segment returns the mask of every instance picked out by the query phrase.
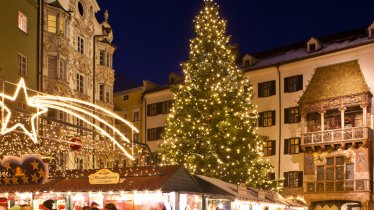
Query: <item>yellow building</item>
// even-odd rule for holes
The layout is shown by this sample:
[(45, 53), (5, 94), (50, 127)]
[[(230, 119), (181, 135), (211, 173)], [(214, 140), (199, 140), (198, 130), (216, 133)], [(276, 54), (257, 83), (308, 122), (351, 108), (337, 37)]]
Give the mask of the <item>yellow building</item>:
[[(143, 106), (143, 96), (145, 91), (159, 86), (156, 84), (146, 80), (144, 80), (143, 85), (138, 87), (114, 93), (113, 101), (114, 105), (115, 112), (120, 116), (129, 121), (134, 123), (134, 125), (140, 132), (135, 134), (128, 126), (118, 125), (119, 129), (131, 140), (137, 143), (145, 143), (145, 137), (144, 132), (141, 132), (143, 127), (143, 121), (145, 112)], [(143, 164), (144, 159), (137, 159), (136, 164)]]
[(0, 2), (0, 16), (2, 20), (0, 24), (2, 31), (0, 34), (0, 75), (1, 79), (16, 83), (18, 82), (21, 77), (25, 78), (27, 83), (30, 88), (37, 89), (38, 77), (38, 67), (39, 63), (38, 58), (39, 47), (38, 30), (39, 30), (38, 23), (38, 8), (39, 0), (5, 0)]

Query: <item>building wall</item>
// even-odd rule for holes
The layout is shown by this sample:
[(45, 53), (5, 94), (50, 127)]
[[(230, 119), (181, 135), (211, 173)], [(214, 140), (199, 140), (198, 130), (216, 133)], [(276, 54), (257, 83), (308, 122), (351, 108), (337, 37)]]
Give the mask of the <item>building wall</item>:
[[(374, 62), (372, 58), (374, 55), (374, 44), (370, 44), (334, 53), (303, 60), (283, 65), (277, 66), (246, 72), (246, 75), (253, 84), (254, 90), (256, 93), (254, 97), (254, 101), (258, 108), (258, 112), (269, 110), (276, 110), (276, 125), (269, 127), (258, 127), (258, 134), (267, 136), (272, 140), (276, 140), (276, 155), (265, 157), (271, 162), (274, 167), (274, 171), (277, 179), (283, 179), (284, 172), (293, 171), (304, 171), (304, 163), (303, 154), (284, 154), (284, 140), (291, 137), (301, 137), (301, 123), (287, 124), (284, 123), (284, 109), (289, 107), (298, 106), (298, 100), (302, 95), (311, 79), (316, 68), (333, 64), (354, 60), (358, 60), (363, 74), (368, 85), (372, 90), (374, 83), (374, 74), (372, 70), (374, 67)], [(303, 74), (303, 90), (291, 93), (285, 93), (284, 88), (284, 78), (286, 77)], [(276, 95), (264, 98), (258, 98), (258, 84), (265, 81), (276, 80)], [(303, 192), (302, 189), (290, 188), (286, 188), (284, 193), (295, 196), (302, 196)], [(278, 78), (280, 75), (280, 92), (278, 87), (279, 83)], [(279, 92), (281, 96), (279, 103)], [(280, 74), (278, 74), (278, 69)]]
[(148, 129), (157, 128), (166, 126), (166, 121), (168, 114), (160, 114), (153, 116), (148, 116), (147, 113), (147, 107), (150, 103), (151, 104), (168, 101), (173, 100), (173, 95), (170, 89), (171, 88), (166, 88), (159, 91), (153, 91), (145, 94), (144, 99), (145, 99), (143, 104), (144, 110), (145, 112), (143, 116), (145, 117), (143, 121), (144, 125), (144, 129), (142, 131), (147, 143), (152, 151), (152, 152), (156, 152), (159, 151), (159, 145), (161, 141), (161, 139), (151, 141), (148, 139), (147, 132)]
[[(131, 122), (133, 122), (137, 129), (140, 131), (142, 130), (142, 125), (141, 121), (143, 113), (142, 101), (143, 87), (140, 87), (136, 88), (125, 91), (118, 92), (114, 94), (114, 101), (115, 111), (118, 115)], [(133, 140), (135, 138), (133, 138), (131, 129), (127, 126), (120, 126), (122, 132), (123, 130), (126, 135), (127, 135), (129, 139)], [(144, 133), (140, 132), (139, 135), (139, 142), (144, 143), (145, 143), (144, 137)], [(134, 112), (138, 112), (138, 116), (134, 117)], [(127, 99), (123, 98), (126, 97)]]
[[(23, 0), (19, 1), (9, 0), (5, 0), (0, 3), (0, 18), (1, 16), (0, 26), (2, 30), (0, 42), (0, 77), (5, 80), (15, 83), (17, 83), (21, 77), (19, 73), (18, 55), (19, 53), (27, 57), (27, 75), (23, 76), (29, 88), (37, 89), (38, 55), (38, 0)], [(18, 28), (18, 15), (21, 11), (27, 18), (27, 33)]]

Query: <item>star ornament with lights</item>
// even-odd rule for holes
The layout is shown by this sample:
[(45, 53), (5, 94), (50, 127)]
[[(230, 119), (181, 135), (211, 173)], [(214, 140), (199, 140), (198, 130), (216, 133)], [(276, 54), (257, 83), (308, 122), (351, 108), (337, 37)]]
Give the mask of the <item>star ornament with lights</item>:
[[(37, 112), (31, 115), (29, 121), (31, 129), (27, 129), (25, 125), (22, 122), (17, 122), (17, 119), (20, 121), (18, 118), (14, 117), (14, 116), (10, 110), (5, 104), (4, 102), (0, 100), (0, 107), (6, 112), (6, 116), (4, 122), (2, 122), (2, 124), (0, 134), (4, 135), (13, 131), (17, 129), (21, 129), (22, 130), (32, 139), (34, 143), (37, 143), (37, 135), (35, 123), (36, 123), (36, 118), (41, 115), (47, 112), (48, 110), (49, 109), (38, 104), (33, 103), (29, 98), (27, 93), (27, 89), (23, 78), (22, 77), (18, 84), (15, 92), (13, 96), (10, 96), (3, 93), (4, 92), (0, 93), (0, 99), (3, 98), (6, 100), (11, 100), (9, 101), (14, 102), (19, 98), (19, 94), (22, 90), (24, 91), (25, 99), (27, 106), (36, 108)], [(16, 123), (13, 126), (9, 127), (10, 121), (12, 120), (16, 122)]]

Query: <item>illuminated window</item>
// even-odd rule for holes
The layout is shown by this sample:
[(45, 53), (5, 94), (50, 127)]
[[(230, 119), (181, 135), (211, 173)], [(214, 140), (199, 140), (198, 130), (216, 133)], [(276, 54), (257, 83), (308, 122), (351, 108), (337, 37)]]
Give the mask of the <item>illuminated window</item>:
[(284, 172), (284, 187), (296, 188), (304, 186), (303, 185), (303, 172), (301, 171), (292, 171), (288, 172)]
[(48, 32), (55, 33), (57, 33), (57, 17), (56, 15), (48, 14)]
[(266, 141), (263, 150), (264, 148), (264, 156), (268, 156), (275, 155), (275, 144), (276, 144), (275, 140), (268, 140), (270, 141)]
[(259, 98), (264, 97), (268, 97), (274, 95), (275, 95), (275, 80), (266, 82), (260, 83), (258, 83), (258, 96)]
[(268, 127), (274, 125), (275, 125), (275, 111), (266, 111), (264, 112), (260, 112), (259, 115), (259, 127)]
[(27, 18), (22, 12), (18, 11), (18, 24), (19, 30), (20, 28), (23, 32), (27, 33)]
[(147, 129), (147, 140), (149, 141), (153, 141), (161, 139), (161, 135), (164, 129), (164, 127), (159, 127), (155, 128)]
[(286, 108), (285, 111), (285, 123), (296, 123), (300, 122), (300, 118), (299, 107), (293, 107), (289, 108)]
[(18, 54), (18, 74), (23, 77), (27, 77), (27, 57), (19, 53)]

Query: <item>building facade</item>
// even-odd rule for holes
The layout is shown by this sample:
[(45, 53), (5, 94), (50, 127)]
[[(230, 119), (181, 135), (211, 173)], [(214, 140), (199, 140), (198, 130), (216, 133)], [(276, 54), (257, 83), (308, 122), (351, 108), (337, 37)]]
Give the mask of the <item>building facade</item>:
[(1, 79), (17, 84), (21, 77), (25, 78), (30, 88), (36, 89), (38, 88), (37, 84), (38, 84), (37, 78), (40, 61), (39, 63), (40, 42), (38, 38), (40, 30), (39, 23), (39, 5), (41, 1), (37, 0), (31, 0), (17, 1), (7, 0), (2, 2), (0, 7), (1, 18), (7, 21), (1, 21), (0, 25), (4, 30), (1, 35), (0, 44), (0, 75)]
[[(258, 134), (264, 136), (268, 139), (264, 147), (264, 155), (272, 164), (275, 168), (269, 174), (269, 179), (282, 180), (284, 184), (284, 195), (292, 199), (304, 201), (312, 209), (352, 209), (357, 208), (368, 209), (372, 208), (372, 146), (372, 95), (370, 91), (374, 86), (374, 76), (371, 72), (374, 64), (371, 58), (374, 54), (374, 24), (367, 28), (319, 38), (311, 37), (308, 41), (261, 53), (243, 56), (239, 65), (253, 85), (255, 94), (253, 99), (259, 113)], [(163, 109), (173, 98), (170, 86), (156, 88), (145, 92), (143, 106), (146, 113), (142, 123), (145, 140), (153, 152), (159, 151), (160, 136), (169, 112)]]
[(259, 123), (258, 134), (269, 137), (264, 147), (264, 154), (274, 166), (274, 177), (278, 180), (284, 180), (284, 194), (289, 197), (304, 200), (311, 209), (351, 209), (355, 207), (365, 209), (372, 209), (372, 188), (371, 184), (372, 176), (372, 158), (370, 154), (372, 149), (372, 95), (370, 91), (374, 86), (372, 69), (374, 64), (370, 58), (374, 55), (374, 40), (371, 37), (371, 26), (368, 28), (317, 39), (312, 37), (308, 42), (255, 55), (244, 55), (242, 65), (246, 75), (253, 84), (256, 94), (254, 98), (259, 114)]

